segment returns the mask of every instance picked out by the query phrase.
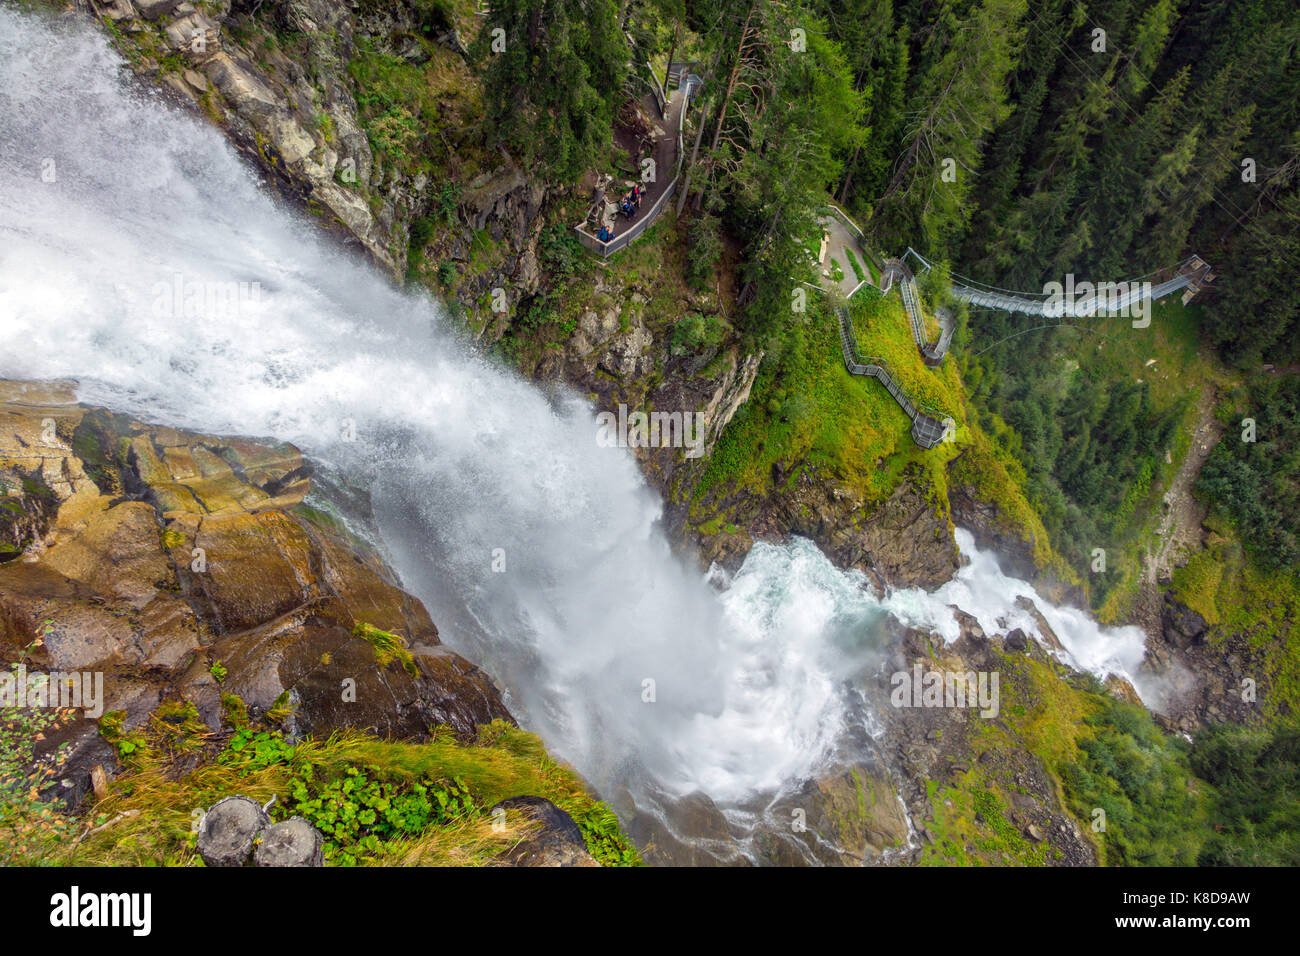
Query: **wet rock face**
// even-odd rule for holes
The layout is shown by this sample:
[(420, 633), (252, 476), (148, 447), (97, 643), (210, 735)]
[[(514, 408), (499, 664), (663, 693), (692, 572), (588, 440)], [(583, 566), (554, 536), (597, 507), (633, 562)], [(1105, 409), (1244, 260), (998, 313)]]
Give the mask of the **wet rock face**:
[(1164, 638), (1167, 642), (1180, 648), (1184, 648), (1193, 643), (1204, 643), (1208, 630), (1208, 624), (1200, 614), (1175, 600), (1172, 595), (1166, 594), (1162, 611), (1162, 629)]
[(1064, 646), (1034, 601), (1027, 596), (1019, 595), (1015, 602), (1016, 606), (1030, 615), (1034, 621), (1039, 633), (1046, 644), (1051, 650), (1062, 654), (1067, 653)]
[[(914, 862), (946, 840), (960, 839), (968, 853), (978, 849), (966, 836), (955, 838), (944, 818), (953, 811), (952, 799), (944, 794), (948, 787), (960, 794), (996, 787), (1007, 801), (998, 813), (1030, 842), (1046, 844), (1046, 864), (1096, 866), (1096, 851), (1063, 803), (1057, 785), (1041, 759), (1012, 734), (1002, 734), (1008, 715), (1005, 705), (1015, 680), (1009, 658), (1027, 654), (1041, 663), (1048, 663), (1047, 651), (1036, 639), (1018, 630), (1004, 636), (986, 633), (971, 615), (957, 611), (960, 637), (949, 644), (939, 635), (915, 629), (903, 629), (887, 649), (885, 660), (878, 674), (861, 685), (869, 709), (881, 724), (882, 757), (913, 826), (906, 846), (895, 859)], [(1002, 703), (997, 714), (986, 718), (974, 707), (894, 705), (895, 675), (919, 670), (923, 672), (1001, 674)], [(1001, 862), (990, 856), (985, 863)]]
[[(466, 61), (469, 53), (454, 21), (429, 5), (405, 2), (348, 4), (327, 0), (263, 0), (233, 3), (223, 0), (198, 5), (167, 0), (115, 0), (97, 5), (101, 17), (115, 22), (120, 43), (136, 46), (132, 66), (138, 73), (213, 122), (283, 197), (321, 217), (322, 224), (345, 244), (358, 246), (396, 279), (406, 271), (411, 224), (429, 211), (443, 182), (404, 169), (371, 146), (356, 100), (363, 93), (348, 68), (362, 43), (373, 43), (382, 51), (414, 65), (426, 62), (430, 54), (415, 37), (424, 36)], [(537, 244), (546, 189), (505, 158), (500, 164), (465, 184), (460, 225), (450, 246), (427, 250), (430, 260), (461, 259), (455, 246), (465, 247), (476, 231), (487, 229), (495, 240), (508, 240), (511, 252), (480, 287), (457, 291), (467, 307), (487, 289), (507, 285), (535, 293), (539, 285)], [(296, 36), (300, 45), (284, 49), (258, 41), (266, 33)], [(158, 62), (160, 52), (182, 68)], [(452, 125), (452, 139), (464, 135)]]
[(1007, 651), (1023, 652), (1028, 650), (1031, 639), (1022, 629), (1016, 628), (1006, 634), (1004, 638), (1004, 644)]
[[(151, 427), (76, 404), (69, 387), (0, 382), (0, 477), (5, 483), (0, 531), (25, 543), (0, 569), (0, 663), (16, 661), (24, 648), (29, 671), (92, 671), (104, 675), (100, 711), (125, 710), (128, 730), (140, 725), (161, 700), (178, 697), (192, 701), (209, 727), (219, 727), (223, 694), (237, 694), (255, 716), (286, 705), (292, 709), (288, 730), (319, 734), (350, 727), (397, 738), (421, 738), (436, 724), (449, 724), (461, 739), (474, 738), (478, 724), (511, 718), (488, 675), (443, 645), (422, 603), (402, 590), (378, 557), (302, 502), (310, 487), (309, 468), (295, 448)], [(375, 645), (353, 631), (362, 622), (400, 637), (410, 652), (410, 666), (397, 659), (380, 664)], [(70, 730), (70, 739), (90, 748), (97, 739), (86, 717)]]
[(878, 761), (867, 759), (829, 769), (803, 784), (799, 792), (783, 798), (772, 807), (771, 816), (778, 825), (768, 829), (757, 844), (765, 863), (776, 865), (805, 865), (809, 860), (823, 865), (861, 865), (880, 861), (885, 852), (907, 848), (909, 829), (908, 818), (891, 775)]
[(978, 499), (972, 488), (954, 485), (949, 491), (952, 520), (957, 525), (970, 531), (981, 549), (992, 551), (1004, 573), (1031, 583), (1049, 600), (1057, 604), (1068, 604), (1082, 608), (1088, 607), (1086, 597), (1078, 586), (1062, 582), (1052, 573), (1039, 570), (1033, 559), (1034, 542), (1025, 540), (1004, 526), (997, 506)]
[(999, 525), (999, 512), (995, 505), (979, 500), (971, 489), (962, 487), (952, 487), (949, 494), (953, 520), (957, 524), (971, 531), (979, 547), (994, 551), (1004, 573), (1029, 581), (1033, 580), (1037, 572), (1032, 555), (1032, 544), (1005, 530)]
[(648, 809), (638, 807), (630, 793), (624, 791), (615, 795), (612, 803), (628, 833), (641, 849), (642, 858), (648, 865), (693, 866), (743, 866), (751, 864), (743, 855), (723, 813), (708, 795), (698, 791), (682, 797), (656, 791), (653, 798), (659, 806)]

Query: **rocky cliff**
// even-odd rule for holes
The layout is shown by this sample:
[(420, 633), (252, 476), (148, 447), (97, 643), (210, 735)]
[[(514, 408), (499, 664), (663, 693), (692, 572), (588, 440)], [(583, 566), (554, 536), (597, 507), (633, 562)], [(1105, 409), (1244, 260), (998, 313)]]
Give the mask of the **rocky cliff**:
[[(1197, 611), (1182, 603), (1173, 593), (1164, 593), (1160, 606), (1160, 631), (1148, 636), (1144, 666), (1159, 689), (1158, 714), (1167, 729), (1193, 733), (1205, 726), (1224, 723), (1262, 723), (1271, 709), (1264, 706), (1273, 696), (1277, 675), (1271, 656), (1275, 649), (1258, 640), (1248, 629), (1222, 628), (1210, 625)], [(1278, 712), (1285, 714), (1288, 707), (1282, 703)]]
[[(441, 724), (468, 742), (483, 724), (512, 719), (488, 675), (444, 646), (422, 603), (403, 591), (378, 557), (323, 513), (303, 503), (310, 489), (310, 467), (294, 447), (195, 434), (145, 424), (76, 403), (69, 386), (0, 382), (0, 534), (10, 544), (0, 568), (0, 658), (44, 672), (98, 672), (104, 675), (103, 711), (123, 711), (126, 731), (141, 726), (164, 701), (188, 700), (212, 732), (220, 728), (224, 700), (236, 696), (254, 718), (280, 708), (289, 734), (322, 737), (345, 727), (396, 739), (421, 739)], [(90, 765), (113, 762), (93, 719), (85, 716), (65, 729), (61, 739), (74, 745), (67, 773), (76, 795), (84, 792)], [(396, 650), (375, 644), (375, 630), (402, 638)]]
[(721, 497), (710, 505), (732, 516), (732, 524), (703, 539), (701, 549), (704, 556), (732, 570), (739, 565), (757, 537), (780, 538), (792, 533), (812, 539), (839, 567), (861, 569), (878, 589), (917, 587), (933, 589), (950, 580), (961, 564), (946, 511), (911, 480), (903, 480), (885, 501), (867, 504), (857, 492), (841, 482), (822, 477), (817, 468), (807, 467), (773, 476), (773, 491), (765, 496), (746, 492)]

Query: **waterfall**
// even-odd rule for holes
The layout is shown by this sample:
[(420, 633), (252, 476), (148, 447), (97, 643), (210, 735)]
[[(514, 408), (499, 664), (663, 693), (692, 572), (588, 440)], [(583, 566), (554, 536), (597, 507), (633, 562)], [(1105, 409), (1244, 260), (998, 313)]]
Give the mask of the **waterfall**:
[[(446, 642), (500, 678), (519, 720), (601, 789), (648, 784), (671, 794), (703, 790), (724, 806), (816, 772), (850, 722), (846, 685), (882, 637), (889, 615), (944, 628), (953, 599), (991, 621), (1011, 599), (994, 563), (964, 542), (975, 569), (935, 596), (906, 591), (878, 600), (857, 573), (839, 571), (808, 541), (758, 545), (722, 592), (672, 554), (660, 525), (662, 506), (626, 450), (598, 446), (594, 408), (570, 392), (549, 397), (504, 366), (472, 350), (434, 300), (396, 290), (371, 268), (319, 237), (315, 222), (280, 207), (215, 129), (136, 86), (117, 55), (92, 27), (0, 8), (0, 378), (75, 378), (80, 400), (157, 422), (209, 433), (272, 437), (297, 444), (327, 477), (368, 490), (380, 536), (406, 588), (425, 601)], [(1101, 668), (1115, 639), (1078, 614), (1081, 663)]]

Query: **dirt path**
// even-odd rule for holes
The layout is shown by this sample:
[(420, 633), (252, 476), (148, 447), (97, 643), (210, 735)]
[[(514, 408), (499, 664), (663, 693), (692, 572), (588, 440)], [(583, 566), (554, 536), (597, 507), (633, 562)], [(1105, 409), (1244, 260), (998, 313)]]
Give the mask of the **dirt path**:
[(1164, 498), (1165, 509), (1156, 536), (1155, 552), (1148, 548), (1137, 600), (1138, 619), (1150, 637), (1158, 636), (1161, 628), (1161, 602), (1158, 583), (1171, 575), (1178, 562), (1202, 545), (1206, 508), (1192, 496), (1192, 488), (1204, 463), (1224, 431), (1214, 414), (1216, 397), (1214, 386), (1208, 383), (1202, 390), (1197, 403), (1197, 420), (1188, 452)]

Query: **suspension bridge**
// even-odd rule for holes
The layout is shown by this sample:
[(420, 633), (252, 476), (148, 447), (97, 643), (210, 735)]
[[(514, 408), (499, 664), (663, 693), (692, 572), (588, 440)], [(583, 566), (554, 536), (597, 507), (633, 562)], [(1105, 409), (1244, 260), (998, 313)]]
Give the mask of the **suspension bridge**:
[[(1054, 291), (1039, 293), (1017, 292), (998, 288), (950, 272), (952, 292), (957, 298), (976, 306), (1009, 312), (1054, 317), (1090, 317), (1102, 314), (1122, 313), (1145, 299), (1156, 300), (1185, 288), (1194, 294), (1212, 279), (1211, 267), (1198, 256), (1194, 255), (1178, 264), (1130, 280), (1075, 283), (1071, 276)], [(909, 247), (906, 254), (913, 257), (928, 270), (934, 265)]]

